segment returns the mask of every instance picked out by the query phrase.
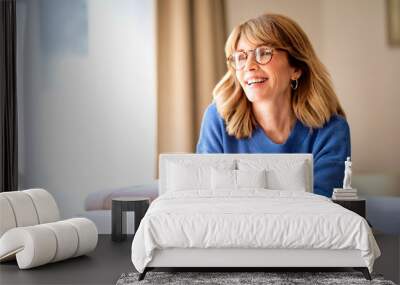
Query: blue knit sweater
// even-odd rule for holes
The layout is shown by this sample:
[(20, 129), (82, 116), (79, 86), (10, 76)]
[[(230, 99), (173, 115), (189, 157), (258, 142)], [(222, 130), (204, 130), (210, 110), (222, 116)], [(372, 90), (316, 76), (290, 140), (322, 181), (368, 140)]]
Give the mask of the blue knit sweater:
[(349, 126), (344, 118), (337, 115), (333, 116), (322, 128), (312, 129), (312, 131), (298, 120), (297, 121), (286, 142), (282, 144), (277, 144), (270, 140), (269, 138), (259, 126), (254, 129), (251, 137), (244, 139), (237, 139), (226, 132), (226, 125), (224, 121), (217, 111), (215, 103), (212, 103), (206, 110), (204, 115), (197, 147), (197, 153), (312, 153), (314, 160), (314, 193), (330, 197), (334, 187), (341, 187), (344, 176), (344, 162), (347, 156), (351, 156), (350, 133)]

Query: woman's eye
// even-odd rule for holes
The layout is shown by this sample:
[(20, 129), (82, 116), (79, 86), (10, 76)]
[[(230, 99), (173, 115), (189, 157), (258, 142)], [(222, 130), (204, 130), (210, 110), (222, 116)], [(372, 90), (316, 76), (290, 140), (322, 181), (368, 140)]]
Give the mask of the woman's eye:
[(261, 49), (259, 52), (260, 55), (263, 56), (268, 55), (268, 57), (271, 53), (271, 50), (267, 49)]
[(246, 55), (243, 53), (238, 53), (236, 57), (238, 61), (239, 60), (246, 60)]

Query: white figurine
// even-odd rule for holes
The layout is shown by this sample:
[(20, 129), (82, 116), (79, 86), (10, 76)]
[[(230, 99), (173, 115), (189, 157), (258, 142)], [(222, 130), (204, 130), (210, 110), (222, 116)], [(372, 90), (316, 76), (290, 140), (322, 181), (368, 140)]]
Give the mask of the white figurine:
[(352, 164), (352, 163), (349, 156), (348, 158), (347, 156), (347, 160), (345, 162), (345, 167), (343, 185), (343, 189), (352, 189), (351, 184), (352, 168), (351, 170)]

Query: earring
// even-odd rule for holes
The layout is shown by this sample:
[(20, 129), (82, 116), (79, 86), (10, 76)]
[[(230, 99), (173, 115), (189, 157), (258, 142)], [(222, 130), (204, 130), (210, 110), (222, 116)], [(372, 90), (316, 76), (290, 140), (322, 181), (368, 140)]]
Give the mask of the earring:
[(290, 85), (293, 90), (296, 90), (298, 87), (298, 79), (295, 79), (290, 81)]

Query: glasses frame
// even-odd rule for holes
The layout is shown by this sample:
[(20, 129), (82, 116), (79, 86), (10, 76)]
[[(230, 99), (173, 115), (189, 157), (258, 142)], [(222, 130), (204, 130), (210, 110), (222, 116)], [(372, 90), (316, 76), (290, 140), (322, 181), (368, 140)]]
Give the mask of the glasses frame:
[[(242, 70), (246, 65), (249, 55), (249, 53), (253, 53), (255, 57), (255, 61), (259, 64), (264, 65), (268, 64), (272, 59), (274, 54), (275, 48), (263, 45), (255, 48), (256, 49), (244, 50), (235, 51), (225, 60), (227, 60), (227, 64), (237, 71)], [(260, 48), (264, 48), (268, 49), (271, 53), (270, 58), (266, 63), (259, 62), (257, 58), (257, 55), (256, 50)], [(246, 62), (245, 63), (242, 67), (238, 68), (235, 67), (232, 60), (234, 58), (234, 54), (240, 52), (241, 52), (245, 54), (245, 58)]]

